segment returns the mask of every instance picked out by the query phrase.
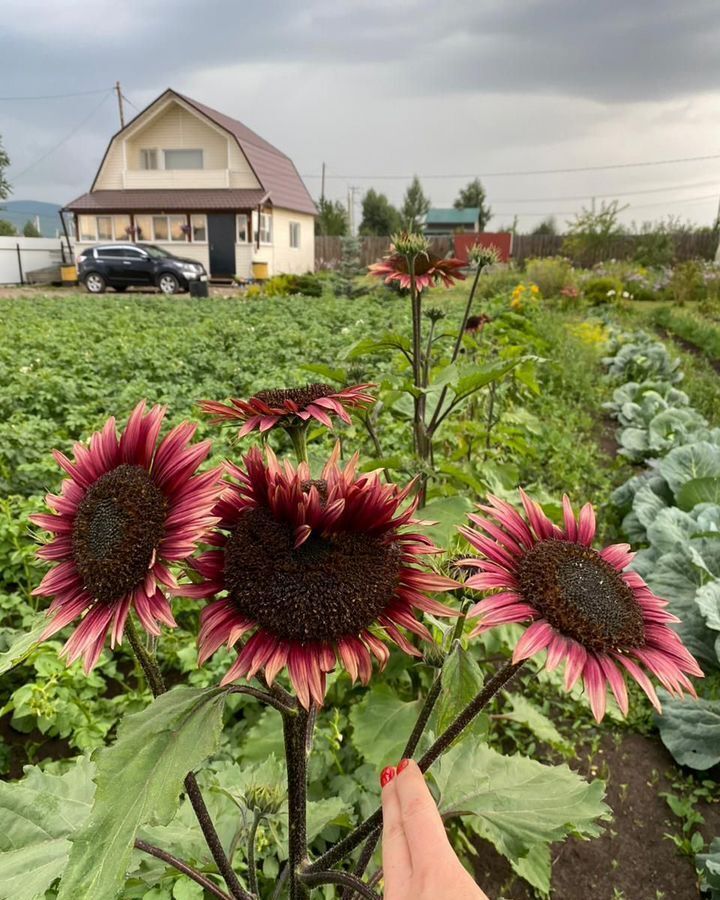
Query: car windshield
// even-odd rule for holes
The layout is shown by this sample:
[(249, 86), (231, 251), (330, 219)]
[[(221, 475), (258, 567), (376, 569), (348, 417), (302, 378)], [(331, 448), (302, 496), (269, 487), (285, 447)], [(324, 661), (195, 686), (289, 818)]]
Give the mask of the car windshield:
[(172, 254), (159, 247), (152, 245), (143, 245), (143, 249), (153, 258), (171, 258)]

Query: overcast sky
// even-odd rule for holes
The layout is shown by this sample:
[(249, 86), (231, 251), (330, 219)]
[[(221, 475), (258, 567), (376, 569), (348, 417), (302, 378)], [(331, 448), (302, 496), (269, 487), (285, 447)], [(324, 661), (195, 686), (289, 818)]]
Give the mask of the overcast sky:
[[(710, 225), (717, 211), (720, 184), (720, 3), (715, 0), (411, 0), (124, 0), (2, 0), (3, 26), (0, 36), (0, 98), (98, 92), (64, 99), (0, 100), (0, 134), (11, 161), (12, 198), (66, 203), (89, 188), (108, 141), (119, 125), (112, 85), (119, 79), (129, 101), (140, 109), (169, 86), (237, 118), (292, 157), (315, 198), (319, 193), (321, 163), (327, 162), (327, 195), (344, 200), (355, 185), (357, 201), (371, 185), (399, 203), (410, 176), (418, 172), (434, 206), (451, 206), (459, 188), (474, 175), (482, 176), (497, 226), (509, 224), (517, 213), (521, 227), (529, 227), (553, 213), (561, 224), (593, 196), (629, 203), (623, 219), (640, 221), (673, 215)], [(662, 165), (555, 174), (496, 174), (700, 157), (718, 158)]]

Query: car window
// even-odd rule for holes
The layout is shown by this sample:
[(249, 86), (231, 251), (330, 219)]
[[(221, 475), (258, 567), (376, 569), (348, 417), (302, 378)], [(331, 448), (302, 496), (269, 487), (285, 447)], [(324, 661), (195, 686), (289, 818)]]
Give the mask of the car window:
[(124, 248), (108, 248), (102, 247), (97, 249), (97, 255), (102, 258), (117, 258), (125, 256), (126, 252)]
[(123, 254), (126, 258), (130, 258), (136, 260), (143, 259), (147, 259), (147, 254), (146, 254), (139, 250), (129, 248), (124, 250)]
[(172, 254), (160, 248), (153, 245), (148, 245), (144, 248), (150, 256), (154, 258), (172, 258)]

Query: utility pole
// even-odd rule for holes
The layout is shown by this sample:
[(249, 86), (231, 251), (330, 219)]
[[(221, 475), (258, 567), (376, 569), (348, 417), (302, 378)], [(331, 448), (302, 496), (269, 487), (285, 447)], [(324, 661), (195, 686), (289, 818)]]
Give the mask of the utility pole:
[(119, 81), (116, 81), (115, 90), (118, 100), (118, 104), (119, 114), (121, 129), (125, 127), (125, 121), (123, 101), (123, 97), (121, 89), (121, 85)]
[(350, 235), (352, 236), (356, 236), (355, 225), (355, 194), (361, 189), (357, 186), (348, 186), (347, 196), (348, 216), (348, 220)]
[(321, 187), (321, 195), (320, 200), (321, 204), (324, 204), (325, 196), (325, 173), (326, 165), (324, 161), (322, 164)]

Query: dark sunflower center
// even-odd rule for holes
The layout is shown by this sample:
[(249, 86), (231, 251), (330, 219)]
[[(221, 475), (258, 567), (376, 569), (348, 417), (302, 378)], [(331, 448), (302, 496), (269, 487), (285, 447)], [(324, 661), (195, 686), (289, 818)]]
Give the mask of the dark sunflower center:
[(301, 409), (318, 399), (335, 394), (336, 390), (333, 386), (322, 383), (314, 383), (295, 388), (262, 390), (256, 393), (253, 398), (271, 407), (282, 408), (288, 400), (294, 402)]
[(278, 638), (303, 642), (336, 640), (344, 636), (358, 634), (374, 622), (392, 600), (398, 584), (401, 562), (401, 551), (395, 543), (387, 544), (375, 537), (364, 534), (340, 533), (327, 538), (314, 534), (299, 547), (294, 549), (294, 531), (289, 525), (275, 521), (267, 510), (250, 510), (243, 515), (228, 540), (225, 551), (225, 573), (228, 592), (238, 611)]
[(639, 647), (645, 643), (642, 611), (634, 597), (633, 593), (616, 569), (604, 561), (595, 550), (570, 542), (548, 540), (539, 543), (527, 553), (520, 564), (518, 577), (522, 595), (538, 609), (549, 623), (561, 632), (573, 638), (590, 650), (604, 652), (619, 648)]
[(322, 479), (308, 479), (303, 482), (301, 486), (304, 493), (309, 493), (312, 487), (315, 487), (319, 494), (323, 507), (328, 500), (328, 485), (326, 480)]
[(74, 560), (86, 589), (100, 602), (111, 602), (117, 600), (142, 582), (147, 572), (153, 555), (163, 536), (167, 501), (145, 468), (124, 464), (100, 477), (88, 490), (79, 507), (74, 523), (72, 537)]

